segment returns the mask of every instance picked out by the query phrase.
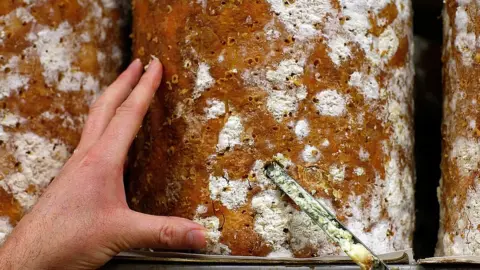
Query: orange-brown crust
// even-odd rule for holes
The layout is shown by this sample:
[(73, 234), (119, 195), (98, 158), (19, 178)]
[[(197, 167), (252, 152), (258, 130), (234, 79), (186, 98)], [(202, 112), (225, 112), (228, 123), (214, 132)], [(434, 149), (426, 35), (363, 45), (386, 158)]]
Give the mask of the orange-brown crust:
[[(159, 215), (176, 215), (190, 218), (215, 216), (220, 220), (222, 236), (220, 241), (229, 247), (233, 255), (267, 255), (273, 249), (254, 229), (255, 211), (251, 206), (252, 198), (262, 191), (256, 183), (258, 176), (252, 175), (252, 168), (257, 160), (269, 160), (280, 152), (296, 164), (291, 172), (306, 189), (331, 202), (339, 218), (347, 222), (352, 215), (349, 201), (358, 196), (367, 209), (376, 191), (376, 181), (387, 178), (386, 169), (391, 158), (385, 147), (396, 150), (399, 171), (405, 171), (411, 180), (413, 169), (411, 143), (403, 147), (394, 138), (395, 121), (385, 121), (380, 111), (389, 106), (399, 93), (388, 93), (373, 104), (359, 91), (349, 84), (350, 76), (369, 65), (366, 54), (357, 44), (351, 42), (351, 58), (338, 66), (332, 61), (328, 40), (319, 36), (307, 45), (296, 39), (272, 12), (268, 1), (207, 1), (205, 8), (193, 1), (152, 1), (135, 0), (134, 5), (134, 54), (146, 62), (151, 55), (158, 57), (165, 65), (164, 81), (136, 142), (129, 191), (130, 205), (137, 210)], [(287, 49), (308, 51), (304, 73), (297, 77), (292, 87), (303, 85), (307, 90), (307, 97), (299, 102), (297, 112), (284, 115), (281, 121), (276, 120), (268, 110), (268, 92), (245, 79), (244, 72), (271, 70), (293, 55), (283, 49)], [(409, 19), (401, 21), (397, 7), (392, 3), (383, 8), (375, 18), (371, 18), (372, 32), (378, 37), (389, 27), (394, 27), (399, 40), (399, 47), (383, 67), (373, 67), (380, 88), (388, 88), (397, 68), (411, 69), (411, 36)], [(209, 185), (209, 177), (222, 177), (227, 170), (229, 179), (242, 179), (250, 184), (245, 206), (230, 210), (217, 200), (212, 200)], [(340, 116), (321, 115), (316, 108), (316, 91), (323, 89), (335, 89), (342, 95), (349, 96), (345, 114)], [(241, 115), (243, 128), (241, 145), (218, 152), (219, 134), (231, 117)], [(388, 215), (388, 201), (378, 206), (381, 213), (377, 220), (365, 221), (369, 225), (362, 229), (366, 232), (382, 221), (390, 222), (392, 234), (386, 238), (397, 248), (407, 248), (413, 230), (407, 228), (396, 239), (407, 238), (404, 243), (393, 238), (398, 226), (391, 221), (396, 218)], [(199, 98), (194, 98), (196, 70), (202, 62), (208, 64), (215, 84), (204, 91)], [(403, 118), (407, 131), (412, 132), (411, 78), (406, 78), (406, 85), (400, 86), (406, 97), (402, 101), (407, 109)], [(226, 114), (213, 119), (204, 119), (207, 101), (214, 99), (225, 103)], [(326, 138), (330, 144), (321, 147), (321, 160), (312, 164), (303, 160), (302, 155), (306, 145), (315, 145), (319, 149)], [(299, 140), (289, 122), (307, 118), (311, 132), (304, 140)], [(316, 256), (323, 253), (323, 247), (307, 247), (293, 252), (296, 257)], [(336, 164), (345, 165), (343, 181), (333, 181), (328, 172)], [(264, 29), (270, 22), (279, 32), (279, 38), (268, 41)], [(412, 202), (408, 201), (402, 207), (408, 208), (409, 224), (413, 219)], [(196, 209), (200, 205), (208, 206), (208, 213), (198, 215)], [(331, 1), (336, 13), (341, 9), (338, 1)], [(362, 150), (369, 153), (369, 159), (362, 159), (359, 154)], [(359, 113), (363, 113), (363, 122), (353, 120)], [(183, 104), (181, 115), (176, 115), (179, 104)], [(363, 168), (363, 174), (355, 174), (355, 168)], [(325, 25), (319, 24), (315, 26), (322, 30)], [(378, 26), (380, 19), (387, 22)]]
[[(35, 1), (31, 4), (15, 0), (0, 2), (0, 83), (11, 84), (20, 82), (17, 78), (22, 77), (26, 79), (19, 87), (10, 89), (10, 85), (0, 86), (0, 218), (8, 217), (12, 226), (17, 223), (29, 206), (19, 204), (6, 179), (25, 170), (33, 170), (15, 158), (17, 135), (31, 134), (46, 142), (61, 145), (71, 152), (79, 141), (82, 128), (88, 112), (88, 106), (101, 88), (106, 87), (117, 75), (123, 59), (121, 52), (125, 36), (122, 32), (124, 13), (120, 8), (106, 9), (100, 1), (93, 0), (85, 1), (70, 0), (66, 1)], [(71, 28), (71, 33), (60, 38), (59, 43), (45, 49), (45, 53), (51, 53), (69, 39), (76, 40), (60, 54), (54, 55), (50, 66), (54, 69), (56, 61), (65, 61), (66, 54), (75, 49), (72, 62), (67, 63), (69, 71), (80, 72), (98, 82), (98, 88), (85, 85), (68, 91), (61, 91), (59, 86), (61, 79), (67, 75), (65, 70), (61, 70), (57, 82), (47, 82), (45, 75), (47, 71), (37, 50), (38, 35), (42, 31), (54, 31), (66, 25)], [(44, 187), (37, 186), (35, 180), (22, 192), (37, 198), (42, 192)], [(115, 45), (120, 55), (112, 56), (112, 50)], [(9, 117), (16, 119), (16, 123), (3, 122)], [(101, 19), (109, 19), (109, 25), (101, 25)], [(102, 18), (94, 18), (93, 13), (99, 13)], [(100, 38), (101, 30), (105, 32), (105, 38)], [(104, 55), (100, 63), (97, 59), (100, 54)], [(82, 33), (86, 37), (80, 40)], [(26, 153), (33, 156), (37, 153)], [(1, 227), (0, 232), (5, 233)], [(54, 157), (42, 157), (48, 159)]]
[[(476, 197), (478, 193), (478, 162), (479, 154), (475, 152), (480, 134), (478, 124), (480, 120), (477, 103), (479, 99), (480, 53), (474, 39), (480, 35), (480, 19), (477, 14), (480, 9), (475, 2), (449, 0), (445, 2), (444, 19), (444, 34), (443, 67), (444, 103), (443, 110), (444, 116), (442, 130), (442, 179), (439, 194), (441, 213), (440, 229), (437, 250), (437, 254), (449, 256), (460, 255), (480, 255), (480, 248), (474, 239), (479, 237), (478, 225), (480, 224), (476, 214), (479, 208)], [(473, 37), (473, 44), (469, 44), (467, 36)]]

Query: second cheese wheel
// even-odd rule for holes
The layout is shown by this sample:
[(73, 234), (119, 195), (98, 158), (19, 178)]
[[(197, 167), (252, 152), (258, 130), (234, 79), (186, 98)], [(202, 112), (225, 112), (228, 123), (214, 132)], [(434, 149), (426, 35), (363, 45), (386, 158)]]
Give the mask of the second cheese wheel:
[(480, 213), (479, 184), (480, 142), (479, 118), (480, 56), (479, 46), (480, 42), (480, 20), (478, 14), (480, 10), (480, 5), (478, 1), (463, 1), (449, 0), (445, 2), (444, 19), (444, 32), (443, 71), (444, 95), (442, 137), (442, 178), (439, 190), (440, 210), (441, 217), (438, 243), (436, 252), (438, 256), (480, 255)]
[(25, 1), (17, 0), (1, 0), (0, 5), (0, 245), (24, 214), (28, 212), (59, 171), (77, 145), (91, 103), (97, 95), (114, 80), (123, 62), (124, 35), (121, 31), (126, 24), (124, 8), (125, 1), (75, 0), (64, 1), (46, 0)]

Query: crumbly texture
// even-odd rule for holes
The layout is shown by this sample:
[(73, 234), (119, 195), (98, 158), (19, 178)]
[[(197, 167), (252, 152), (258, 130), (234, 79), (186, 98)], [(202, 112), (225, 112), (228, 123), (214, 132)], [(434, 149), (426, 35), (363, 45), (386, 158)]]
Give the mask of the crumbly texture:
[(288, 174), (278, 163), (270, 163), (265, 171), (269, 178), (273, 181), (299, 206), (302, 211), (310, 217), (311, 221), (323, 229), (324, 234), (336, 242), (343, 251), (351, 257), (353, 261), (359, 265), (363, 269), (372, 269), (372, 263), (379, 260), (373, 256), (374, 255), (355, 239), (351, 232), (343, 228), (343, 227), (334, 217), (332, 218), (333, 213), (328, 211), (328, 209), (317, 199), (313, 197), (305, 190), (293, 179)]
[(237, 255), (281, 257), (308, 257), (342, 253), (340, 249), (328, 241), (324, 235), (295, 208), (262, 173), (262, 165), (276, 155), (304, 188), (325, 202), (337, 216), (378, 254), (411, 247), (414, 217), (413, 194), (414, 176), (413, 172), (412, 85), (413, 81), (411, 15), (410, 1), (324, 0), (195, 1), (158, 1), (136, 0), (134, 7), (134, 54), (144, 59), (156, 54), (165, 65), (165, 79), (134, 145), (128, 198), (132, 209), (159, 215), (174, 215), (194, 219), (218, 218), (219, 226), (212, 226), (221, 234), (215, 241), (228, 247), (228, 254)]
[(24, 214), (31, 209), (45, 189), (62, 167), (79, 141), (82, 128), (85, 122), (89, 105), (100, 91), (108, 85), (116, 76), (123, 62), (121, 29), (125, 24), (124, 1), (86, 0), (60, 1), (46, 0), (44, 1), (4, 1), (0, 6), (0, 243), (2, 243)]
[(480, 66), (480, 27), (480, 19), (478, 15), (480, 11), (480, 2), (471, 0), (448, 0), (445, 4), (443, 17), (444, 21), (444, 34), (443, 69), (444, 95), (442, 137), (443, 135), (442, 177), (438, 191), (441, 219), (436, 252), (438, 256), (480, 255), (480, 195), (479, 191), (480, 139), (478, 102), (480, 97), (479, 86)]

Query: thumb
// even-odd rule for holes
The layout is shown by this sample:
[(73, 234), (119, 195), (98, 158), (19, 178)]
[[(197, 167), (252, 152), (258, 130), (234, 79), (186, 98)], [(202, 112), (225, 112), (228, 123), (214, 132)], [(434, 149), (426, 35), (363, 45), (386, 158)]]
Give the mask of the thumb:
[(175, 217), (154, 216), (131, 211), (127, 219), (127, 232), (124, 236), (129, 248), (156, 248), (167, 249), (186, 250), (191, 249), (198, 250), (204, 248), (206, 244), (205, 232), (205, 228), (194, 222), (186, 219)]

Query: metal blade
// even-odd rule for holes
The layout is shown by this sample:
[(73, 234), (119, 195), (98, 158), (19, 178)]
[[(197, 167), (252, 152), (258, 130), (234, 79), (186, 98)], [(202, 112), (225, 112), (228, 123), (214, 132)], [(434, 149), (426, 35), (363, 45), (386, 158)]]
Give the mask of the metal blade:
[(271, 180), (285, 193), (330, 237), (332, 241), (338, 244), (343, 251), (356, 263), (363, 269), (389, 269), (387, 265), (362, 243), (359, 239), (337, 220), (336, 216), (329, 211), (324, 205), (312, 196), (292, 178), (288, 174), (284, 168), (278, 162), (274, 161), (265, 166), (265, 175)]

